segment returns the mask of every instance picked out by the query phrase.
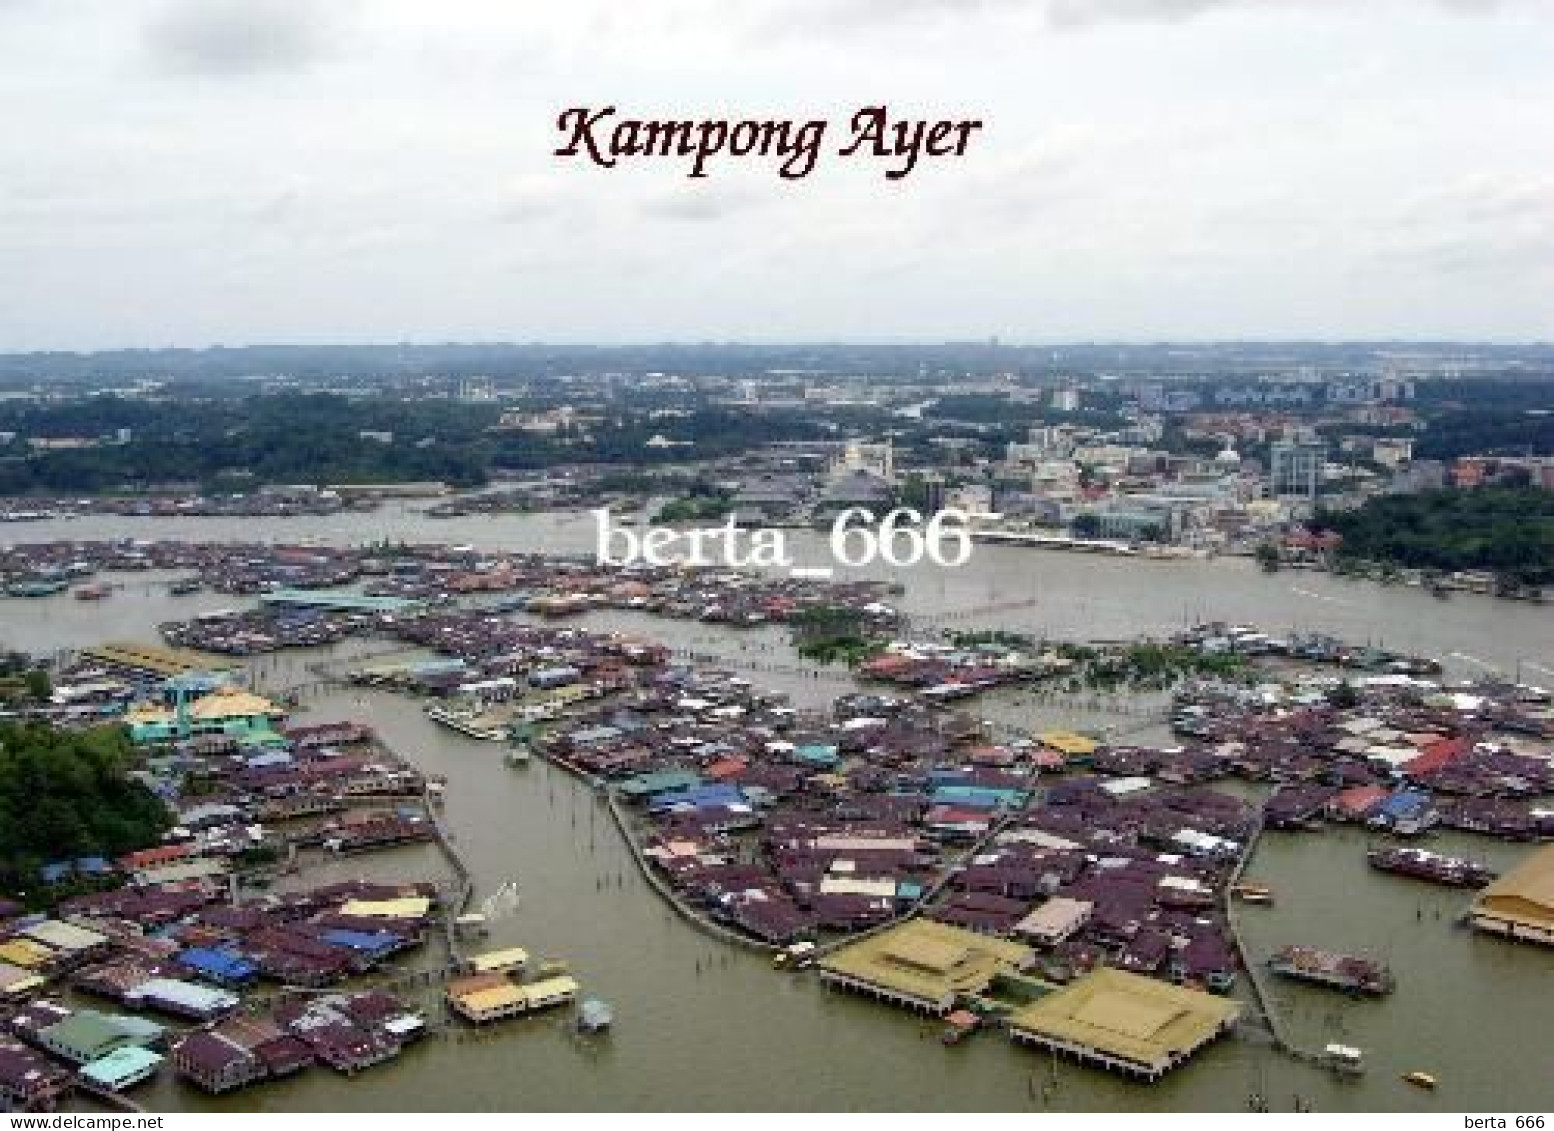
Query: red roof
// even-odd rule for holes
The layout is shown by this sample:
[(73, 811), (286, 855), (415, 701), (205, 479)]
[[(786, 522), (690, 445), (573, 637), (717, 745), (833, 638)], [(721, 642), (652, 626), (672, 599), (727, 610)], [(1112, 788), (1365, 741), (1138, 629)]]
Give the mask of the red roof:
[(1383, 787), (1371, 785), (1354, 787), (1341, 792), (1335, 800), (1336, 806), (1346, 813), (1354, 816), (1363, 815), (1391, 794)]
[(706, 767), (703, 773), (705, 777), (714, 780), (721, 780), (736, 776), (748, 767), (748, 762), (743, 759), (730, 757), (721, 759)]
[(1419, 755), (1403, 764), (1402, 769), (1410, 775), (1422, 775), (1436, 772), (1470, 751), (1471, 745), (1467, 738), (1440, 738), (1425, 745)]
[(142, 850), (125, 855), (118, 861), (122, 870), (133, 871), (160, 864), (172, 863), (187, 858), (193, 854), (192, 847), (182, 844), (174, 844)]

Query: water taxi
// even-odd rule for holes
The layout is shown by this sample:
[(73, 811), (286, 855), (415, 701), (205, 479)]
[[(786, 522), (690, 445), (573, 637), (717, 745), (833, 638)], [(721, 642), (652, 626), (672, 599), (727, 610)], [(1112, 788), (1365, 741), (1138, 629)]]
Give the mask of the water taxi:
[(1425, 1089), (1432, 1089), (1436, 1088), (1438, 1081), (1433, 1075), (1420, 1071), (1412, 1071), (1403, 1075), (1402, 1079), (1406, 1082)]

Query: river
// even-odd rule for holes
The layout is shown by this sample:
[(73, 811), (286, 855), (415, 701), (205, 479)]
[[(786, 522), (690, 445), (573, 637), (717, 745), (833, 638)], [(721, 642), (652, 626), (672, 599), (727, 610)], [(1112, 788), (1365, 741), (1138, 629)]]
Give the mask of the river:
[[(491, 942), (566, 960), (588, 990), (614, 1005), (618, 1022), (609, 1037), (584, 1043), (561, 1019), (512, 1022), (480, 1038), (433, 1038), (391, 1064), (350, 1080), (322, 1070), (215, 1101), (166, 1077), (137, 1097), (160, 1110), (806, 1110), (1040, 1110), (1052, 1062), (989, 1033), (946, 1049), (932, 1024), (865, 1000), (825, 991), (813, 977), (776, 973), (762, 956), (717, 943), (685, 924), (646, 886), (598, 798), (557, 768), (538, 762), (523, 770), (505, 767), (499, 746), (466, 740), (428, 722), (411, 699), (328, 691), (306, 700), (306, 718), (368, 717), (394, 747), (429, 772), (448, 775), (447, 816), (483, 895), (515, 878), (523, 895), (517, 911), (493, 924)], [(1159, 1084), (1146, 1087), (1064, 1063), (1050, 1103), (1053, 1110), (1240, 1110), (1254, 1090), (1287, 1112), (1298, 1095), (1317, 1110), (1540, 1110), (1551, 1106), (1546, 1013), (1554, 955), (1480, 937), (1454, 924), (1468, 895), (1370, 872), (1358, 830), (1330, 830), (1318, 835), (1268, 834), (1248, 875), (1277, 890), (1276, 906), (1245, 909), (1242, 920), (1258, 955), (1286, 941), (1374, 951), (1392, 962), (1400, 983), (1395, 995), (1372, 1003), (1285, 984), (1275, 990), (1302, 1042), (1344, 1041), (1365, 1048), (1371, 1072), (1346, 1082), (1250, 1041), (1223, 1041)], [(982, 627), (1097, 638), (1166, 632), (1203, 617), (1256, 621), (1271, 630), (1319, 630), (1443, 657), (1458, 675), (1522, 664), (1529, 679), (1554, 667), (1554, 610), (1464, 595), (1443, 602), (1418, 591), (1302, 573), (1265, 574), (1247, 561), (1149, 562), (980, 545), (964, 569), (901, 572), (907, 612)], [(19, 543), (64, 538), (302, 539), (354, 543), (388, 538), (531, 550), (591, 551), (592, 521), (546, 517), (428, 520), (397, 503), (376, 514), (278, 521), (88, 518), (0, 529), (0, 536)], [(156, 622), (245, 601), (210, 593), (173, 599), (154, 579), (131, 576), (111, 600), (87, 603), (61, 597), (0, 602), (0, 642), (40, 652), (109, 638), (153, 639)], [(649, 627), (678, 646), (723, 653), (751, 664), (793, 662), (777, 633), (735, 635), (688, 624), (601, 613), (591, 623)], [(435, 848), (411, 848), (334, 863), (333, 874), (415, 878), (447, 875)], [(1034, 726), (1090, 722), (1081, 711), (1039, 706), (1017, 695), (972, 709)], [(812, 703), (837, 692), (838, 681), (776, 672), (752, 677)], [(1528, 849), (1447, 835), (1437, 844), (1509, 865)], [(286, 682), (308, 657), (295, 654), (259, 661), (261, 683)], [(794, 531), (790, 536), (804, 564), (824, 564), (823, 541)], [(1408, 1087), (1398, 1075), (1417, 1068), (1441, 1078), (1434, 1094)]]

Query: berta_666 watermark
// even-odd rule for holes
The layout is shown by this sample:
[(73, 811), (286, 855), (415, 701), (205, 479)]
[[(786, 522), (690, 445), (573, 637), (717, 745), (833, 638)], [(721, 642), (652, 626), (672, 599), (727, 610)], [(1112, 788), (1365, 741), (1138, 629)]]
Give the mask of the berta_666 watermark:
[[(834, 572), (830, 567), (799, 569), (790, 555), (785, 530), (773, 528), (740, 528), (731, 514), (722, 525), (679, 530), (661, 526), (643, 528), (614, 523), (608, 507), (592, 510), (597, 532), (596, 558), (600, 565), (621, 566), (643, 565), (659, 567), (674, 565), (788, 569), (796, 574), (827, 576)], [(915, 509), (900, 506), (880, 518), (868, 508), (856, 507), (840, 512), (830, 526), (828, 543), (834, 565), (860, 569), (878, 564), (907, 568), (927, 561), (947, 569), (964, 565), (973, 553), (967, 513), (953, 508), (939, 510), (926, 519)]]

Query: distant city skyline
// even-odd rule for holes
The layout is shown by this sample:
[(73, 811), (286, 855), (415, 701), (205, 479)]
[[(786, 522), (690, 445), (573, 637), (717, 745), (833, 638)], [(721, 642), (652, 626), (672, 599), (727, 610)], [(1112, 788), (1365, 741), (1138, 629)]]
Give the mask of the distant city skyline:
[[(252, 0), (0, 0), (0, 112), (0, 352), (252, 343), (479, 342), (931, 343), (999, 338), (1003, 344), (1271, 341), (1541, 342), (1554, 338), (1554, 72), (1554, 5), (1538, 0), (1016, 0), (781, 0), (539, 4)], [(878, 103), (907, 118), (980, 117), (987, 126), (966, 156), (888, 183), (867, 163), (830, 162), (799, 183), (741, 163), (689, 181), (672, 161), (605, 171), (554, 158), (556, 115), (567, 106), (610, 103), (665, 117), (835, 115)]]

